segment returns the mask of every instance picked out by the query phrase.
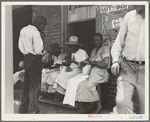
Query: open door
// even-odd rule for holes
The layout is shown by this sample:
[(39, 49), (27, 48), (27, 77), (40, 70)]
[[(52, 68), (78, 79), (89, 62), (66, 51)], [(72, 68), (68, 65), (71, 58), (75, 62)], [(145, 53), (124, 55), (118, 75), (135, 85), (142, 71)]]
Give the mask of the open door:
[(79, 40), (80, 43), (84, 45), (83, 46), (82, 48), (88, 53), (89, 57), (93, 48), (94, 48), (93, 43), (93, 37), (95, 33), (95, 19), (91, 19), (93, 20), (90, 20), (79, 22), (68, 24), (68, 33), (69, 37), (73, 35), (77, 36)]
[(20, 61), (24, 59), (24, 57), (22, 53), (20, 51), (18, 47), (18, 41), (20, 33), (20, 30), (24, 27), (30, 24), (32, 24), (32, 6), (26, 6), (16, 9), (13, 10), (13, 54), (14, 60), (13, 58), (14, 62), (14, 71), (15, 73), (18, 69), (18, 65)]

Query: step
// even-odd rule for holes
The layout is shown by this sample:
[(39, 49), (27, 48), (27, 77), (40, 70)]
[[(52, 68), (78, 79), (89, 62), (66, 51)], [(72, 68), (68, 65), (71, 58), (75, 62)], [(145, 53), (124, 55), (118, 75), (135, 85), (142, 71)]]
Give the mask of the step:
[(71, 105), (64, 104), (61, 102), (54, 102), (51, 100), (42, 99), (41, 101), (41, 98), (42, 96), (39, 97), (39, 102), (49, 104), (58, 106), (63, 107), (69, 108), (72, 109), (76, 109), (77, 111), (77, 107), (69, 106)]

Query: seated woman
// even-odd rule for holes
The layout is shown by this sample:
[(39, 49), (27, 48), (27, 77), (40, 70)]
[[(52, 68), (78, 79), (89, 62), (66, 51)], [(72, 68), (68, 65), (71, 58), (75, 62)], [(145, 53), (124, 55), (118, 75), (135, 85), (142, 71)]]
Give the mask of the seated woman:
[(57, 76), (60, 72), (60, 67), (62, 64), (63, 60), (64, 60), (68, 57), (66, 53), (61, 52), (61, 49), (63, 48), (59, 47), (60, 46), (56, 43), (54, 43), (50, 45), (51, 55), (52, 55), (53, 65), (49, 65), (47, 71), (46, 68), (44, 73), (43, 71), (42, 83), (46, 84), (45, 85), (45, 87), (44, 91), (48, 92), (46, 93), (44, 97), (41, 98), (44, 99), (48, 97), (47, 95), (48, 95), (47, 93), (51, 93), (55, 92), (55, 89), (53, 89), (54, 82)]
[(99, 83), (103, 83), (108, 81), (109, 75), (107, 71), (108, 65), (109, 67), (109, 62), (110, 52), (107, 46), (102, 46), (103, 38), (101, 34), (100, 33), (96, 33), (94, 36), (94, 40), (93, 40), (95, 47), (92, 51), (89, 63), (91, 64), (93, 68), (92, 69), (90, 74), (88, 78), (80, 83), (78, 86), (78, 88), (76, 94), (76, 101), (80, 102), (79, 103), (79, 108), (78, 112), (81, 113), (87, 113), (85, 112), (94, 113), (98, 113), (101, 108), (98, 92), (97, 93), (96, 86), (100, 85), (99, 84)]
[(57, 79), (56, 77), (55, 83), (53, 88), (55, 88), (57, 92), (64, 95), (67, 87), (68, 80), (73, 77), (80, 73), (81, 73), (81, 68), (79, 67), (79, 63), (83, 61), (88, 59), (89, 58), (87, 53), (82, 49), (80, 49), (81, 44), (79, 43), (78, 42), (78, 37), (74, 36), (72, 36), (69, 38), (69, 42), (65, 44), (68, 45), (71, 52), (72, 53), (71, 58), (69, 61), (70, 65), (68, 71), (60, 72), (62, 73), (58, 74)]

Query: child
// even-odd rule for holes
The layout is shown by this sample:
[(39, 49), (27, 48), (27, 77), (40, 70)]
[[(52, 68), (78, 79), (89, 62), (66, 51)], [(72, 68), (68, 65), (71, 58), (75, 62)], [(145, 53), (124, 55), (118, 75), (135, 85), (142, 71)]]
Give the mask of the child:
[(17, 72), (14, 74), (13, 75), (13, 80), (14, 84), (17, 84), (15, 83), (19, 81), (19, 80), (23, 82), (24, 80), (24, 76), (25, 72), (24, 67), (24, 61), (20, 61), (19, 66), (21, 70)]

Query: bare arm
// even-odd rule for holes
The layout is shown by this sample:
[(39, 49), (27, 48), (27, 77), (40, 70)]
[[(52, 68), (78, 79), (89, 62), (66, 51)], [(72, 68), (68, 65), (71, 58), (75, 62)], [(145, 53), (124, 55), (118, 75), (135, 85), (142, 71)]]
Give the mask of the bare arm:
[(104, 58), (102, 61), (98, 61), (97, 63), (97, 67), (101, 68), (102, 69), (106, 69), (108, 67), (109, 63), (109, 57)]

